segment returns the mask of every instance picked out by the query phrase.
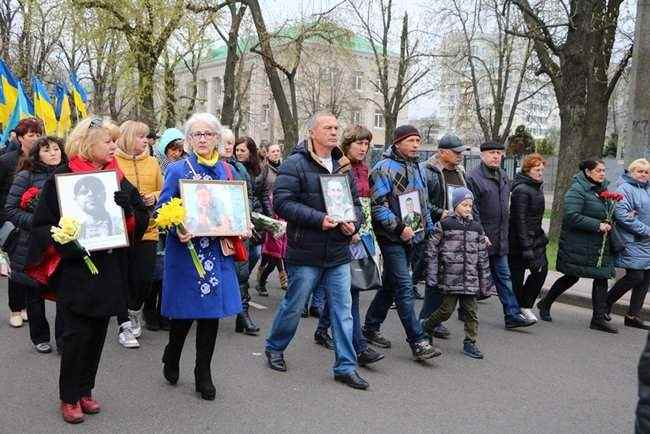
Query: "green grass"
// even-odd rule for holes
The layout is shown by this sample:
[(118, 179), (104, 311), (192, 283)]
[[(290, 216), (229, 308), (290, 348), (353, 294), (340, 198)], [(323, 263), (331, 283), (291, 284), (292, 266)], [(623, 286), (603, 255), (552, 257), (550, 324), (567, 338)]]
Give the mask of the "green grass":
[(556, 264), (558, 245), (558, 240), (550, 240), (548, 245), (546, 247), (546, 253), (549, 266), (549, 270), (556, 271)]

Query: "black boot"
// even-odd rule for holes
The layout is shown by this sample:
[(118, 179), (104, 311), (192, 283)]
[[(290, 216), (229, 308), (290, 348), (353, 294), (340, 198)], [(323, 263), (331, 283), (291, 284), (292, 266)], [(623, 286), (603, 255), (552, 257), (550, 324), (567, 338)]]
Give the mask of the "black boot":
[(204, 400), (214, 400), (216, 395), (216, 390), (211, 377), (211, 360), (213, 355), (218, 329), (218, 319), (210, 320), (198, 320), (196, 338), (196, 363), (194, 372), (195, 376), (195, 384), (196, 390)]
[(165, 348), (162, 360), (163, 364), (163, 374), (166, 380), (172, 385), (177, 384), (179, 377), (179, 370), (180, 352), (170, 346), (172, 344), (168, 344)]
[(248, 289), (248, 283), (240, 286), (242, 305), (242, 312), (237, 315), (236, 322), (236, 326), (235, 331), (238, 333), (242, 333), (253, 336), (257, 334), (260, 330), (260, 329), (255, 323), (252, 319), (249, 312), (249, 303), (250, 297)]

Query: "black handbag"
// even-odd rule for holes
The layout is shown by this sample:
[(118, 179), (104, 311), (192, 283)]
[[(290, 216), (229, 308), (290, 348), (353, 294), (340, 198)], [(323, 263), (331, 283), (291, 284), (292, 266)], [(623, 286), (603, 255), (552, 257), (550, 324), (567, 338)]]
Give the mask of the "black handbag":
[(373, 258), (364, 242), (361, 241), (366, 251), (367, 255), (365, 258), (357, 259), (353, 259), (350, 264), (351, 274), (351, 287), (359, 291), (374, 290), (381, 288), (382, 284), (381, 275), (378, 265)]

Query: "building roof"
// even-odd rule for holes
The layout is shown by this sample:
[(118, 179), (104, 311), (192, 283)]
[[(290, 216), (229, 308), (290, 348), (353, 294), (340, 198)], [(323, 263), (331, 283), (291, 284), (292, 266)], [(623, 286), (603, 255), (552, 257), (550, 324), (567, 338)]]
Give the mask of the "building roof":
[[(342, 39), (339, 43), (343, 47), (359, 53), (368, 54), (373, 54), (371, 43), (364, 37), (357, 35), (351, 35), (351, 37)], [(210, 50), (207, 58), (214, 61), (225, 60), (227, 56), (227, 46), (224, 44), (215, 47)], [(247, 51), (257, 43), (257, 36), (247, 36), (238, 38), (238, 44), (239, 52)], [(292, 37), (295, 32), (294, 27), (281, 32), (281, 35), (288, 37)], [(323, 40), (317, 36), (312, 36), (306, 40), (312, 42), (322, 42)]]

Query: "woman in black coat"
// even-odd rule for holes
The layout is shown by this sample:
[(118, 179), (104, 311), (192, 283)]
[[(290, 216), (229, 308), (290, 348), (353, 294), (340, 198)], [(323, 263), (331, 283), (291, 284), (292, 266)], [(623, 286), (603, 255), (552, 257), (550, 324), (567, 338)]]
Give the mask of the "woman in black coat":
[[(84, 261), (85, 252), (72, 243), (60, 244), (52, 239), (51, 228), (58, 225), (61, 217), (57, 196), (55, 177), (51, 177), (45, 184), (33, 220), (32, 238), (27, 263), (38, 269), (38, 265), (51, 262), (52, 256), (61, 260), (47, 282), (56, 291), (64, 328), (59, 382), (62, 417), (68, 423), (78, 423), (84, 420), (83, 414), (94, 414), (100, 412), (100, 406), (92, 395), (110, 316), (116, 315), (123, 305), (128, 286), (128, 248), (116, 248), (92, 252), (92, 260), (99, 270), (99, 274), (91, 274)], [(132, 242), (141, 238), (149, 222), (148, 212), (138, 192), (126, 179), (119, 169), (114, 158), (116, 147), (105, 122), (98, 118), (88, 118), (79, 123), (71, 133), (66, 144), (66, 152), (70, 159), (67, 166), (57, 170), (55, 174), (97, 171), (116, 171), (121, 189), (114, 194), (114, 201), (123, 209), (126, 220), (126, 227)]]
[[(0, 218), (0, 224), (8, 225), (4, 206), (17, 169), (28, 156), (35, 142), (43, 133), (41, 121), (35, 118), (25, 118), (20, 121), (14, 130), (18, 147), (5, 153), (0, 158), (0, 210), (2, 214)], [(8, 301), (11, 312), (9, 322), (12, 327), (21, 327), (28, 318), (26, 310), (26, 299), (28, 288), (15, 279), (10, 278), (8, 284)], [(6, 251), (11, 251), (14, 247), (16, 233), (12, 233), (5, 244), (1, 246)]]
[[(548, 240), (542, 226), (542, 222), (545, 209), (545, 201), (543, 189), (543, 174), (546, 161), (538, 154), (531, 154), (523, 160), (521, 173), (516, 174), (513, 183), (510, 208), (509, 257), (509, 265), (512, 277), (513, 288), (523, 315), (531, 320), (538, 321), (531, 309), (544, 284), (548, 271), (548, 264), (546, 256), (546, 247)], [(530, 269), (530, 274), (524, 283), (525, 271)]]
[[(26, 290), (27, 312), (29, 323), (30, 337), (38, 353), (51, 353), (50, 336), (50, 329), (45, 314), (45, 303), (42, 295), (46, 288), (27, 275), (24, 271), (29, 245), (33, 216), (40, 193), (45, 183), (52, 173), (63, 165), (67, 165), (67, 159), (63, 150), (64, 143), (62, 139), (52, 136), (40, 137), (34, 144), (29, 154), (29, 159), (25, 160), (18, 170), (8, 194), (5, 206), (5, 213), (9, 221), (17, 227), (17, 234), (11, 250), (9, 254), (11, 262), (11, 279), (23, 286)], [(56, 315), (55, 336), (58, 350), (61, 351), (61, 344), (62, 326), (61, 315)]]

